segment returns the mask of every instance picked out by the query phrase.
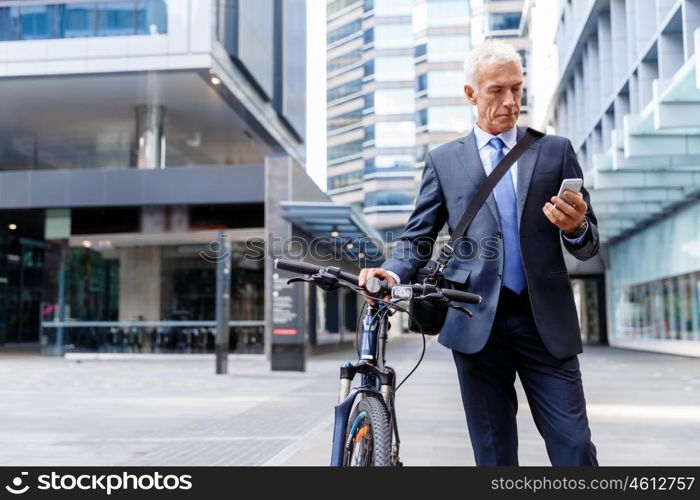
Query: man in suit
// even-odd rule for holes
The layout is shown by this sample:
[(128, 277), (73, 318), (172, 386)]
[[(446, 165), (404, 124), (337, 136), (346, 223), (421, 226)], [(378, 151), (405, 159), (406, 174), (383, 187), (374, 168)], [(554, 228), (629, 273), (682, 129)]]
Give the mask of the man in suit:
[[(569, 139), (547, 134), (529, 147), (497, 185), (472, 222), (466, 236), (455, 245), (454, 255), (444, 270), (445, 277), (457, 287), (483, 296), (483, 304), (472, 306), (473, 318), (451, 308), (438, 340), (453, 352), (470, 436), (477, 465), (518, 465), (518, 443), (516, 422), (517, 400), (514, 382), (517, 372), (523, 385), (534, 421), (545, 442), (551, 465), (597, 465), (596, 450), (591, 440), (577, 355), (582, 349), (578, 319), (561, 243), (575, 257), (583, 261), (595, 255), (600, 247), (596, 222), (585, 188), (579, 194), (566, 190), (561, 199), (557, 195), (562, 178), (582, 178), (582, 172)], [(521, 59), (513, 47), (501, 42), (488, 42), (471, 50), (465, 61), (466, 99), (478, 109), (475, 129), (465, 137), (440, 146), (427, 154), (420, 189), (414, 210), (389, 259), (379, 268), (364, 268), (360, 275), (360, 286), (372, 275), (394, 282), (409, 282), (415, 271), (429, 259), (436, 236), (446, 221), (451, 234), (482, 181), (523, 136), (526, 130), (516, 125), (520, 110), (523, 82)]]

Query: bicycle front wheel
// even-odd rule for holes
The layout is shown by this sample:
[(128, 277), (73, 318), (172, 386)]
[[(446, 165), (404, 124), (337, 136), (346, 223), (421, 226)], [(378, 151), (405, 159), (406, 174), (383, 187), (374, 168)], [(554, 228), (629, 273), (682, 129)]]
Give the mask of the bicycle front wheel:
[(344, 466), (361, 467), (374, 467), (391, 466), (391, 446), (392, 438), (390, 421), (388, 413), (383, 403), (376, 397), (368, 396), (358, 402), (348, 422), (347, 438), (345, 443)]

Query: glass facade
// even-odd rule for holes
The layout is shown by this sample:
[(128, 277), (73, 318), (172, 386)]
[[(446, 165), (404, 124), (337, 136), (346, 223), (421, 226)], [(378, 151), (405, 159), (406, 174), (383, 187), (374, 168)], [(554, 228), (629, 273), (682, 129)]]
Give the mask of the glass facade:
[(616, 320), (616, 339), (643, 339), (700, 340), (700, 272), (686, 274), (652, 282), (626, 287), (620, 291), (618, 298), (619, 302), (615, 310)]
[(488, 31), (518, 30), (522, 14), (521, 12), (510, 12), (508, 13), (489, 13), (487, 18), (488, 26)]
[(397, 122), (379, 122), (375, 124), (375, 147), (380, 148), (410, 147), (415, 145), (415, 141), (416, 125), (414, 121), (401, 121)]
[(425, 126), (429, 132), (457, 132), (464, 133), (473, 125), (472, 120), (472, 112), (470, 108), (464, 105), (457, 105), (439, 106), (435, 105), (423, 110), (419, 115), (418, 122), (419, 126)]
[(48, 3), (44, 5), (31, 4), (14, 7), (0, 7), (0, 41), (90, 37), (159, 34), (167, 33), (167, 0), (120, 0), (122, 1), (63, 3)]
[(374, 61), (374, 79), (379, 82), (390, 81), (413, 80), (414, 76), (414, 58), (405, 56), (379, 56)]
[(334, 0), (327, 5), (327, 15), (332, 16), (341, 11), (353, 5), (360, 5), (362, 2), (362, 0)]
[(610, 301), (613, 312), (612, 339), (624, 340), (641, 339), (690, 340), (700, 341), (700, 237), (700, 204), (688, 208), (610, 247), (610, 270), (608, 277), (612, 294)]
[(327, 183), (328, 189), (330, 190), (342, 188), (349, 186), (354, 185), (362, 181), (363, 172), (361, 170), (353, 172), (332, 176), (329, 177)]
[(413, 89), (409, 88), (396, 88), (392, 89), (379, 89), (374, 92), (374, 111), (376, 115), (411, 114), (415, 112), (415, 93)]
[(362, 49), (357, 49), (345, 53), (329, 61), (327, 65), (327, 72), (332, 73), (338, 70), (359, 64), (362, 59)]
[(457, 70), (436, 70), (427, 74), (426, 82), (427, 88), (427, 94), (429, 98), (450, 97), (464, 97), (463, 89), (464, 85), (464, 72)]
[(470, 21), (471, 9), (470, 2), (463, 0), (428, 0), (417, 4), (413, 11), (413, 28), (416, 32), (425, 30), (426, 28), (439, 27), (466, 26)]
[(348, 37), (352, 35), (356, 35), (361, 28), (362, 27), (361, 20), (354, 20), (328, 32), (327, 37), (327, 42), (329, 45)]
[(412, 205), (416, 194), (412, 191), (392, 190), (377, 190), (366, 194), (365, 202), (365, 206), (370, 207), (396, 205)]
[[(67, 352), (212, 352), (215, 338), (216, 263), (203, 257), (210, 250), (207, 244), (98, 248), (81, 246), (66, 249), (64, 279), (65, 285), (63, 343)], [(232, 248), (232, 261), (230, 314), (231, 320), (231, 350), (241, 352), (262, 352), (264, 311), (264, 262), (243, 258), (246, 251), (243, 243), (233, 243)], [(61, 269), (60, 247), (50, 242), (46, 260), (47, 274), (42, 305), (42, 346), (54, 346), (57, 341), (60, 303), (59, 280)]]
[(355, 141), (349, 142), (341, 144), (328, 148), (328, 161), (333, 161), (342, 158), (350, 156), (358, 155), (362, 153), (363, 145), (362, 147), (363, 140), (357, 140)]
[(41, 240), (15, 236), (7, 233), (0, 234), (0, 345), (12, 343), (38, 342), (39, 320), (39, 310), (42, 294), (45, 244)]
[(331, 88), (327, 91), (327, 98), (329, 102), (344, 98), (354, 94), (357, 94), (362, 91), (362, 82), (358, 80), (355, 80), (339, 86)]
[(410, 16), (412, 12), (412, 7), (411, 3), (404, 0), (373, 0), (373, 14), (378, 17), (389, 16), (389, 17), (400, 16)]
[(428, 62), (464, 61), (470, 46), (469, 35), (463, 35), (430, 36), (427, 40), (427, 58)]
[(356, 125), (361, 126), (363, 113), (362, 109), (356, 109), (358, 110), (353, 110), (334, 117), (329, 117), (327, 123), (327, 128), (328, 132), (332, 132), (336, 130)]
[[(425, 142), (436, 146), (464, 132), (472, 122), (470, 108), (464, 104), (462, 63), (470, 47), (470, 2), (465, 0), (363, 0), (364, 11), (346, 9), (343, 16), (328, 14), (328, 25), (333, 58), (328, 60), (328, 132), (333, 145), (329, 150), (329, 188), (350, 187), (355, 182), (356, 190), (347, 189), (338, 194), (344, 203), (352, 203), (372, 214), (371, 223), (382, 232), (382, 224), (397, 226), (400, 218), (409, 214), (416, 190), (385, 189), (390, 177), (401, 178), (406, 185), (410, 185), (417, 165), (423, 161)], [(344, 31), (348, 57), (340, 56), (343, 43), (337, 41), (344, 26), (353, 26), (357, 32)], [(346, 70), (355, 70), (361, 63), (363, 77), (355, 82), (348, 82)], [(382, 179), (382, 186), (362, 187), (361, 182), (371, 179)], [(356, 162), (361, 156), (364, 163), (363, 178), (356, 177)], [(392, 212), (391, 205), (397, 205), (391, 216), (384, 221), (376, 214)], [(357, 137), (361, 123), (364, 128), (364, 137), (361, 142)], [(358, 48), (360, 36), (363, 43), (361, 55)], [(347, 144), (337, 144), (345, 136)], [(361, 98), (356, 111), (350, 111)]]
[(374, 27), (374, 45), (375, 49), (387, 49), (413, 47), (413, 32), (410, 24), (379, 24)]

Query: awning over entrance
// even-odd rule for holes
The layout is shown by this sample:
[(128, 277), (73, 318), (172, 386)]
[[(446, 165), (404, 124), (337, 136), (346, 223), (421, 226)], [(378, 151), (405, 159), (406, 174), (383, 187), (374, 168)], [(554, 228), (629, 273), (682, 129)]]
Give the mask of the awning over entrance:
[(594, 155), (593, 163), (591, 199), (599, 220), (599, 227), (602, 240), (609, 241), (635, 230), (672, 211), (680, 205), (697, 197), (700, 192), (700, 67), (700, 28), (694, 32), (695, 54), (669, 79), (654, 79), (653, 84), (653, 99), (640, 113), (625, 115), (622, 129), (612, 130), (612, 145), (607, 152)]
[(379, 233), (366, 222), (361, 213), (351, 205), (327, 202), (283, 201), (280, 205), (282, 216), (301, 230), (308, 234), (313, 238), (323, 239), (346, 255), (354, 257), (353, 260), (366, 259), (373, 261), (379, 261), (383, 258), (385, 249), (383, 241)]

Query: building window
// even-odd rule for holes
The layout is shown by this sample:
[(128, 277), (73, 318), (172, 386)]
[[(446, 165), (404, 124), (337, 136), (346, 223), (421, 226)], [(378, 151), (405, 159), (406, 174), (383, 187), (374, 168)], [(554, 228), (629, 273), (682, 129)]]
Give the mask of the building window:
[(462, 71), (454, 70), (448, 71), (431, 71), (427, 76), (427, 83), (428, 97), (460, 97), (464, 95), (464, 75)]
[(362, 152), (362, 146), (363, 140), (357, 140), (328, 148), (328, 161), (332, 161), (349, 156), (359, 154)]
[(374, 42), (374, 29), (370, 28), (363, 33), (363, 41), (364, 45), (368, 45)]
[(366, 159), (364, 173), (367, 174), (383, 172), (400, 171), (409, 171), (414, 169), (414, 157), (411, 155), (380, 155), (367, 160)]
[(335, 29), (328, 32), (327, 37), (327, 43), (331, 44), (347, 37), (353, 34), (361, 32), (362, 26), (361, 19), (357, 19), (343, 25)]
[(362, 49), (357, 49), (352, 51), (345, 53), (329, 61), (327, 65), (327, 72), (331, 73), (346, 67), (353, 66), (360, 63), (362, 58)]
[(136, 11), (133, 7), (133, 2), (123, 1), (117, 2), (98, 3), (96, 15), (97, 29), (98, 36), (116, 36), (133, 34), (133, 30), (136, 23)]
[(327, 15), (328, 17), (332, 16), (338, 12), (347, 8), (352, 5), (360, 3), (360, 0), (334, 0), (328, 4), (327, 9)]
[(365, 126), (364, 137), (365, 142), (372, 141), (374, 141), (375, 137), (375, 125), (370, 125), (366, 127)]
[(416, 114), (416, 122), (418, 127), (423, 127), (427, 126), (428, 120), (428, 116), (427, 109), (420, 109)]
[(0, 41), (67, 38), (103, 36), (120, 36), (167, 33), (167, 0), (124, 0), (120, 1), (73, 3), (59, 3), (44, 5), (22, 5), (18, 7), (8, 7), (0, 8)]
[(427, 109), (427, 123), (428, 131), (433, 132), (465, 132), (472, 124), (472, 116), (469, 106), (465, 105), (442, 106), (432, 106)]
[(385, 16), (393, 17), (396, 16), (410, 16), (412, 13), (412, 2), (404, 0), (373, 0), (374, 15), (378, 17)]
[(375, 91), (374, 96), (374, 112), (378, 115), (411, 114), (415, 112), (415, 94), (412, 88), (400, 88), (398, 89), (380, 89)]
[(327, 94), (328, 102), (343, 98), (356, 93), (360, 92), (362, 89), (362, 82), (358, 80), (355, 80), (339, 86), (329, 89)]
[(470, 1), (462, 0), (438, 1), (437, 2), (427, 1), (420, 3), (414, 8), (413, 15), (413, 28), (415, 32), (419, 32), (431, 27), (466, 26), (470, 24), (471, 11)]
[(403, 56), (381, 56), (376, 58), (374, 68), (376, 81), (386, 81), (413, 80), (414, 76), (414, 58)]
[(616, 337), (622, 339), (657, 339), (680, 340), (700, 340), (700, 273), (690, 273), (666, 279), (622, 288), (619, 292), (619, 308), (616, 312)]
[(416, 83), (417, 91), (420, 92), (426, 91), (428, 87), (428, 79), (427, 74), (422, 74), (417, 76)]
[(489, 13), (488, 17), (489, 29), (491, 31), (516, 30), (519, 29), (521, 16), (521, 12), (510, 12), (508, 13)]
[(401, 121), (397, 122), (378, 122), (375, 126), (375, 146), (378, 148), (404, 147), (413, 147), (415, 143), (416, 126), (414, 121)]
[(460, 35), (454, 36), (430, 36), (427, 41), (427, 56), (428, 62), (463, 61), (465, 58), (470, 48), (469, 35)]
[(374, 27), (374, 46), (378, 49), (387, 49), (411, 47), (413, 43), (413, 34), (411, 24), (379, 24)]
[(362, 169), (357, 171), (334, 176), (329, 176), (327, 184), (329, 190), (340, 189), (349, 186), (358, 184), (362, 182), (362, 177), (363, 173)]
[(358, 109), (356, 110), (350, 111), (337, 116), (331, 117), (328, 118), (328, 122), (327, 129), (329, 133), (336, 130), (354, 125), (360, 124), (362, 121), (362, 115), (363, 117), (362, 109)]
[(370, 77), (375, 74), (374, 73), (375, 64), (374, 66), (374, 60), (368, 60), (370, 61), (366, 61), (363, 65), (363, 75), (366, 77)]
[(365, 197), (365, 207), (396, 205), (413, 205), (414, 195), (413, 191), (395, 190), (376, 190), (378, 191), (368, 192)]

